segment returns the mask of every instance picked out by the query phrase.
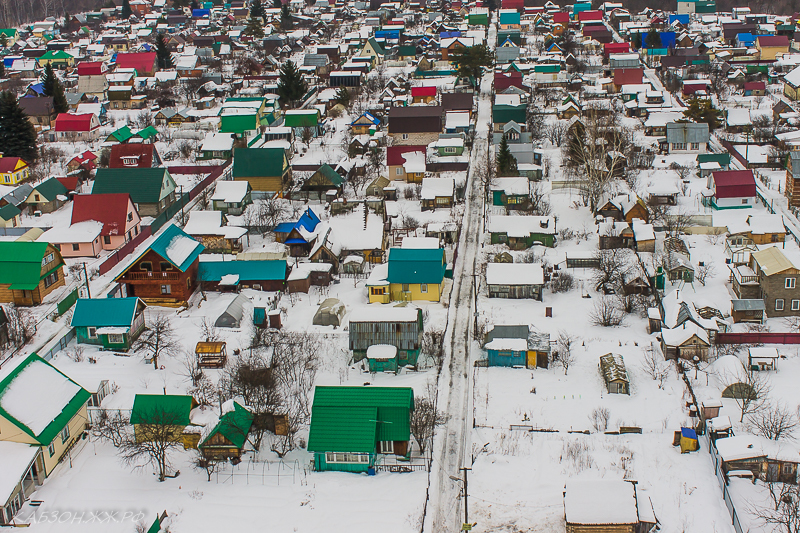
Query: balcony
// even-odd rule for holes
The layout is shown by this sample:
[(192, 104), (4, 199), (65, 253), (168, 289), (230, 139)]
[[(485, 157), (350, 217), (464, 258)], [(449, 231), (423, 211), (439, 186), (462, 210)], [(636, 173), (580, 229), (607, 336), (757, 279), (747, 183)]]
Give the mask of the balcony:
[(149, 271), (133, 272), (128, 271), (122, 279), (127, 282), (134, 281), (180, 281), (181, 277), (181, 272), (147, 272)]

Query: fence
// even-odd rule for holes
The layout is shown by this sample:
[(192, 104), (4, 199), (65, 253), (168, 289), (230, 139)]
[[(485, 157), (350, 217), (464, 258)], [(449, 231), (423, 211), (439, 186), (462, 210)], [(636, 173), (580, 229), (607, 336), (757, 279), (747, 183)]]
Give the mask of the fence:
[(726, 332), (726, 333), (716, 333), (716, 344), (800, 344), (800, 333), (759, 332)]
[(217, 483), (229, 483), (234, 484), (238, 482), (247, 484), (259, 482), (265, 486), (267, 478), (274, 478), (279, 487), (282, 479), (286, 482), (303, 485), (307, 485), (307, 469), (296, 460), (287, 462), (282, 459), (278, 461), (266, 461), (262, 462), (252, 461), (244, 461), (234, 466), (229, 463), (220, 463), (215, 471)]
[(88, 407), (87, 409), (89, 424), (93, 426), (97, 424), (106, 413), (109, 417), (121, 416), (124, 420), (129, 421), (132, 413), (132, 409), (108, 409), (100, 407)]
[(716, 477), (723, 493), (723, 499), (730, 514), (733, 527), (736, 533), (743, 533), (743, 529), (739, 520), (738, 515), (727, 487), (727, 483), (721, 467), (721, 462), (717, 454), (716, 449), (709, 437), (708, 433), (702, 436), (703, 442), (711, 457)]
[(151, 226), (142, 226), (139, 235), (116, 250), (112, 254), (108, 256), (98, 269), (100, 275), (107, 273), (109, 271), (131, 253), (137, 247), (148, 238), (152, 235)]
[(46, 344), (37, 352), (39, 356), (46, 360), (51, 360), (54, 354), (64, 349), (72, 339), (74, 339), (76, 335), (74, 328), (68, 328), (65, 334), (59, 338), (54, 339)]
[(57, 304), (57, 311), (59, 316), (63, 315), (73, 306), (76, 301), (78, 297), (78, 288), (76, 288), (71, 292), (63, 299)]

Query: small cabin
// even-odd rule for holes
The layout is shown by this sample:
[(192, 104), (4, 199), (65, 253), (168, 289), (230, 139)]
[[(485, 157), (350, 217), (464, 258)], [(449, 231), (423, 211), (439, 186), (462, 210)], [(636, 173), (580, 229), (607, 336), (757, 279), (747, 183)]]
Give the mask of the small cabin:
[(226, 342), (197, 342), (195, 352), (198, 361), (198, 365), (202, 368), (222, 368), (225, 364), (227, 357)]
[(630, 394), (629, 380), (622, 355), (609, 353), (600, 357), (600, 370), (606, 385), (608, 394)]
[(777, 370), (777, 363), (779, 356), (777, 349), (773, 347), (750, 347), (748, 355), (748, 367), (753, 371), (773, 371)]

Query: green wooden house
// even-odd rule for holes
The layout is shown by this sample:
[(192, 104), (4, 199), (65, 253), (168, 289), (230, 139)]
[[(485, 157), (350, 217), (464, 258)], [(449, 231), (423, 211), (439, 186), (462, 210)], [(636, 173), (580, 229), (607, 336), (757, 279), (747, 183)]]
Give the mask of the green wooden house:
[(492, 216), (488, 223), (488, 230), (491, 235), (491, 244), (506, 244), (510, 249), (517, 250), (527, 249), (538, 243), (551, 248), (555, 246), (556, 225), (554, 217), (546, 216)]
[(322, 132), (319, 120), (320, 120), (319, 110), (315, 109), (305, 110), (290, 110), (285, 112), (284, 117), (284, 126), (292, 128), (296, 137), (301, 139), (306, 131), (310, 132), (311, 136), (315, 137), (319, 136)]
[(105, 142), (110, 143), (127, 143), (130, 139), (134, 137), (134, 133), (130, 129), (128, 126), (124, 126), (112, 132), (106, 139)]
[(127, 351), (145, 328), (144, 314), (145, 304), (142, 300), (136, 297), (122, 298), (77, 299), (72, 319), (71, 325), (76, 331), (77, 342), (81, 344), (100, 345), (105, 350)]
[(513, 105), (500, 104), (498, 105), (494, 105), (492, 111), (492, 119), (494, 127), (493, 132), (502, 132), (502, 129), (505, 124), (513, 121), (518, 124), (526, 124), (527, 116), (527, 104)]
[(315, 390), (308, 444), (308, 450), (314, 453), (314, 468), (319, 471), (366, 472), (375, 466), (376, 460), (380, 455), (410, 456), (410, 420), (414, 405), (414, 392), (410, 387), (375, 387), (317, 386)]
[[(222, 459), (227, 459), (240, 456), (254, 419), (254, 415), (238, 403), (232, 401), (232, 408), (223, 414), (216, 425), (211, 430), (199, 443), (198, 448), (205, 458)], [(225, 403), (222, 410), (225, 410)]]
[(287, 157), (286, 152), (283, 148), (234, 148), (233, 181), (248, 181), (253, 191), (264, 191), (275, 192), (282, 191), (285, 185), (288, 185), (291, 179), (291, 166)]
[(531, 201), (530, 186), (530, 180), (526, 177), (506, 177), (502, 178), (495, 178), (490, 186), (492, 197), (492, 206), (504, 206), (509, 210), (522, 209), (526, 209), (529, 205)]

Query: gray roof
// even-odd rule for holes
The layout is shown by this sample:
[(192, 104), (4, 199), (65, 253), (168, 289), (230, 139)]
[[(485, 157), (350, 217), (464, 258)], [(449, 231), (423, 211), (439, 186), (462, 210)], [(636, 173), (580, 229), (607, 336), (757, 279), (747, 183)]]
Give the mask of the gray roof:
[(244, 309), (245, 303), (249, 301), (247, 297), (240, 293), (229, 305), (225, 312), (219, 316), (215, 323), (215, 327), (221, 327), (238, 328), (244, 315)]
[(13, 205), (18, 206), (24, 202), (30, 195), (33, 190), (33, 186), (29, 183), (23, 183), (17, 187), (9, 193), (2, 198), (7, 201)]
[(327, 66), (329, 62), (329, 57), (325, 54), (305, 54), (304, 59), (303, 66)]
[(793, 176), (800, 176), (800, 151), (792, 151), (789, 156), (791, 160), (791, 171)]
[(529, 327), (526, 325), (495, 325), (492, 330), (486, 333), (486, 342), (490, 342), (495, 339), (504, 339), (508, 338), (513, 339), (527, 339), (529, 335)]
[(766, 308), (765, 303), (762, 299), (741, 299), (737, 300), (732, 300), (732, 307), (733, 311), (765, 311)]
[(668, 143), (707, 143), (710, 137), (708, 124), (702, 123), (670, 123), (666, 125), (666, 138)]

